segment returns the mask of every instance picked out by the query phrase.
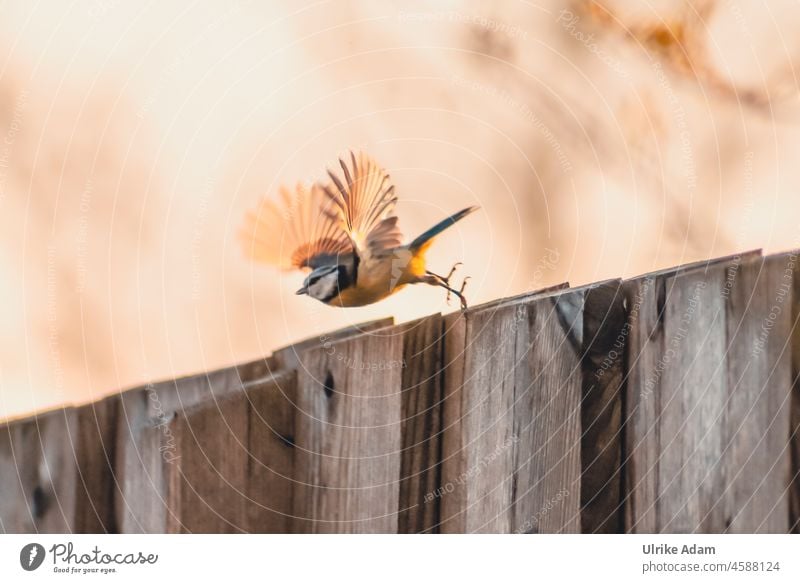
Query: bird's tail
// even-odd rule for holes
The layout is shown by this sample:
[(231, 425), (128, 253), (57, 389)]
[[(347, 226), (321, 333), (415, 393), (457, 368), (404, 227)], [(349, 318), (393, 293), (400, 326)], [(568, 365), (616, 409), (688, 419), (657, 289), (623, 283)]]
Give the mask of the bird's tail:
[(435, 237), (458, 221), (480, 208), (477, 205), (460, 210), (449, 217), (443, 220), (420, 235), (409, 244), (408, 248), (415, 254), (427, 248)]

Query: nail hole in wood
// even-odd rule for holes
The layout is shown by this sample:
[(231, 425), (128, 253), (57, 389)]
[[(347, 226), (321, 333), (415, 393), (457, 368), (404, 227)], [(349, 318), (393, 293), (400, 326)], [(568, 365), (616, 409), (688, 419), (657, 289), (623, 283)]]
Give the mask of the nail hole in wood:
[(327, 398), (331, 398), (335, 392), (334, 385), (334, 381), (332, 373), (328, 370), (327, 372), (324, 384), (324, 393)]

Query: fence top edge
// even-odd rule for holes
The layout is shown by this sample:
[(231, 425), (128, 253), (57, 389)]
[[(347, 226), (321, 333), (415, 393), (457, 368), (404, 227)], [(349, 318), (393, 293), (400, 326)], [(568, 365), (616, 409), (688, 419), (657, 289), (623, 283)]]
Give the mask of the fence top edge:
[(732, 262), (738, 258), (742, 261), (749, 261), (762, 257), (762, 249), (755, 249), (720, 257), (692, 262), (658, 270), (642, 274), (622, 280), (624, 284), (640, 282), (644, 280), (667, 276), (667, 277), (688, 271), (692, 271), (700, 269), (705, 269), (723, 264)]
[[(0, 435), (5, 431), (9, 431), (13, 428), (34, 422), (36, 423), (43, 422), (56, 417), (60, 415), (67, 416), (75, 413), (78, 407), (70, 403), (45, 409), (21, 416), (16, 416), (0, 419)], [(94, 405), (104, 400), (102, 400), (87, 403), (83, 405)]]
[[(658, 277), (670, 276), (721, 265), (737, 260), (744, 262), (761, 258), (766, 259), (800, 254), (800, 248), (793, 248), (764, 256), (761, 249), (754, 249), (721, 257), (696, 261), (635, 276), (627, 279), (613, 278), (572, 288), (567, 282), (513, 296), (495, 300), (470, 308), (465, 313), (457, 312), (443, 315), (436, 313), (396, 325), (393, 317), (376, 319), (320, 334), (278, 349), (269, 356), (217, 369), (152, 381), (114, 391), (96, 400), (84, 403), (67, 403), (32, 413), (0, 418), (0, 431), (4, 427), (9, 428), (13, 425), (25, 423), (74, 410), (80, 407), (95, 406), (108, 399), (118, 398), (127, 393), (131, 393), (162, 384), (172, 383), (176, 384), (198, 378), (208, 378), (221, 374), (228, 374), (242, 367), (262, 360), (268, 362), (276, 353), (296, 348), (299, 354), (324, 346), (320, 338), (329, 337), (331, 343), (336, 344), (356, 339), (375, 332), (395, 329), (399, 332), (432, 318), (441, 317), (446, 323), (452, 319), (479, 313), (492, 309), (500, 309), (525, 303), (583, 291), (614, 283), (624, 285)], [(274, 368), (268, 375), (243, 382), (243, 388), (291, 374), (292, 370)]]
[(496, 299), (467, 309), (467, 313), (473, 313), (491, 308), (514, 304), (534, 298), (542, 297), (548, 294), (574, 289), (570, 287), (569, 282), (563, 282), (558, 284), (524, 292), (510, 297)]
[(242, 384), (241, 389), (217, 395), (210, 395), (206, 398), (192, 404), (184, 408), (178, 409), (172, 412), (171, 422), (180, 417), (185, 419), (194, 414), (208, 409), (210, 407), (218, 408), (238, 399), (250, 400), (249, 393), (264, 387), (273, 386), (281, 387), (281, 384), (296, 376), (297, 371), (293, 369), (281, 370), (257, 379), (250, 380)]
[(606, 286), (611, 286), (615, 285), (621, 287), (623, 280), (619, 278), (611, 278), (574, 287), (559, 287), (547, 288), (536, 293), (526, 294), (509, 298), (505, 300), (498, 300), (467, 310), (466, 315), (485, 314), (489, 309), (501, 310), (511, 307), (517, 307), (529, 303), (533, 303), (544, 300), (569, 296), (573, 294), (584, 293), (591, 290)]

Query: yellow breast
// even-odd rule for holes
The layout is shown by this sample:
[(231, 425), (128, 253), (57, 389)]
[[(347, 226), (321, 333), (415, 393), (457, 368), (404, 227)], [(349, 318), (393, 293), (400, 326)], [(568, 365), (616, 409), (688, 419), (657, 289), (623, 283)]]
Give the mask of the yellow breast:
[(371, 258), (360, 263), (356, 285), (341, 290), (340, 294), (332, 299), (328, 304), (341, 307), (352, 307), (368, 305), (382, 300), (403, 288), (409, 283), (413, 283), (425, 274), (426, 266), (423, 253), (412, 254), (404, 248), (399, 248), (382, 257)]

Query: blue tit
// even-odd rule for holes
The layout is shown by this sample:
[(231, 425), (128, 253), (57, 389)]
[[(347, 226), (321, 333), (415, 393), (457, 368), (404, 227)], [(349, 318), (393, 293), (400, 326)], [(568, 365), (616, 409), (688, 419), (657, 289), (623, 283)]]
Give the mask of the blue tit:
[(289, 270), (297, 269), (309, 272), (297, 294), (305, 294), (328, 305), (340, 307), (363, 306), (377, 302), (397, 292), (407, 285), (421, 283), (441, 287), (459, 297), (463, 310), (467, 307), (463, 284), (458, 291), (449, 285), (455, 266), (445, 278), (427, 270), (425, 255), (434, 239), (445, 230), (476, 210), (477, 206), (468, 207), (439, 222), (405, 245), (394, 210), (397, 200), (394, 187), (387, 172), (368, 156), (351, 152), (349, 162), (339, 159), (342, 175), (328, 170), (329, 181), (312, 184), (311, 188), (299, 183), (293, 190), (281, 187), (279, 200), (263, 199), (255, 210), (248, 213), (239, 235), (245, 254), (253, 260)]

